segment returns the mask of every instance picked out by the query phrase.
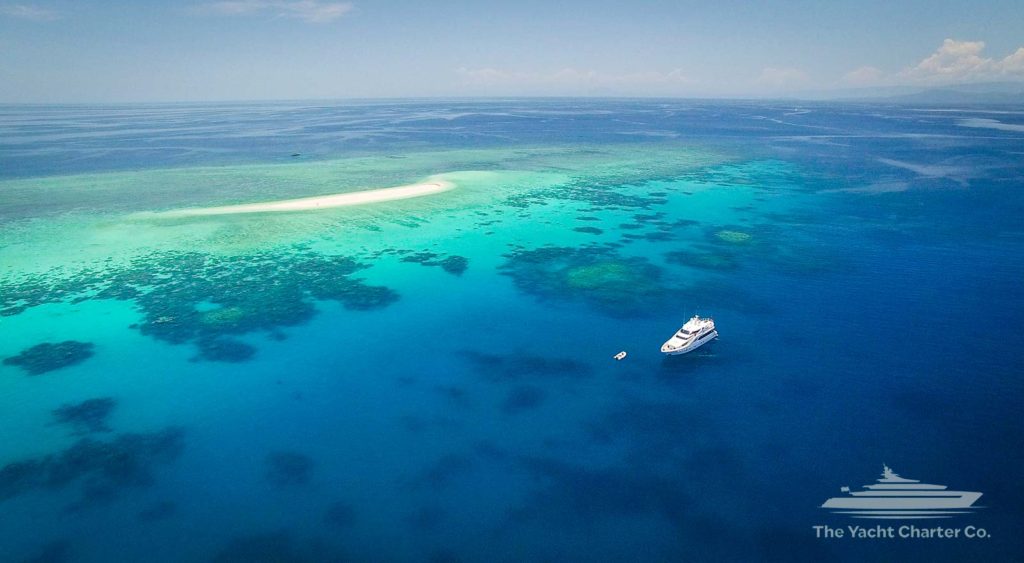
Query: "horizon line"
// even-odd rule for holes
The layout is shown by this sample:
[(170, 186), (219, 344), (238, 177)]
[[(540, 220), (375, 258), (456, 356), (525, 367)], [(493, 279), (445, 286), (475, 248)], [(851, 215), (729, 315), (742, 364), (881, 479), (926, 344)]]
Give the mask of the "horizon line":
[[(421, 96), (375, 96), (288, 98), (220, 98), (185, 100), (164, 99), (160, 100), (93, 101), (87, 100), (69, 101), (0, 101), (0, 107), (23, 106), (108, 106), (249, 104), (262, 103), (274, 104), (304, 102), (380, 103), (397, 102), (401, 103), (416, 102), (529, 100), (537, 101), (574, 100), (584, 101), (637, 100), (744, 102), (798, 102), (821, 103), (837, 102), (858, 103), (900, 103), (899, 98), (909, 95), (923, 94), (933, 90), (971, 94), (954, 89), (968, 84), (954, 84), (945, 86), (921, 87), (895, 86), (891, 88), (920, 88), (914, 91), (901, 94), (851, 95), (846, 96), (826, 97), (794, 94), (784, 95), (728, 95), (694, 96), (581, 94), (577, 95), (490, 95), (456, 96), (433, 95)], [(1014, 105), (1014, 101), (991, 101), (979, 100), (958, 103), (993, 105)], [(907, 101), (907, 103), (932, 105), (951, 102)], [(1003, 82), (998, 84), (1018, 84), (1024, 89), (1024, 81), (1018, 82)], [(816, 93), (825, 95), (830, 91), (824, 90)], [(838, 94), (844, 90), (833, 90)]]

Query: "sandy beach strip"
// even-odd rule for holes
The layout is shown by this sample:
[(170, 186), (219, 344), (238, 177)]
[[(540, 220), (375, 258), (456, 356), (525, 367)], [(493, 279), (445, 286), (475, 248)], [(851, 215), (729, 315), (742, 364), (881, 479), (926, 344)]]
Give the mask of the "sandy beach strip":
[(200, 208), (189, 208), (156, 213), (155, 216), (174, 218), (259, 213), (292, 212), (325, 209), (382, 202), (420, 197), (445, 192), (455, 187), (453, 183), (444, 180), (432, 179), (428, 181), (401, 186), (329, 195), (267, 202)]

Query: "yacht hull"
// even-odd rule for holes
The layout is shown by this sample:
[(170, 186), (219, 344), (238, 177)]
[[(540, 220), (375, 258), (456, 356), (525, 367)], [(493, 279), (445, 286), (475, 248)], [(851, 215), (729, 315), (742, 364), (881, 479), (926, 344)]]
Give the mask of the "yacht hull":
[(712, 336), (701, 339), (686, 347), (675, 350), (668, 350), (662, 349), (662, 352), (667, 355), (682, 355), (693, 351), (699, 348), (705, 344), (718, 338), (718, 334), (717, 331), (712, 331)]

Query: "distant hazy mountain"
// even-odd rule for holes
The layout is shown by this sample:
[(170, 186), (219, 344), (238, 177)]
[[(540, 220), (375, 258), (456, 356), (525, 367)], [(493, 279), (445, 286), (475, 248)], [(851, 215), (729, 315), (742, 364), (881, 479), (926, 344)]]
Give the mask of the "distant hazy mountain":
[(902, 104), (906, 103), (921, 104), (1024, 104), (1024, 82), (991, 82), (986, 83), (962, 84), (930, 88), (907, 86), (899, 86), (806, 92), (798, 93), (794, 97), (803, 99), (886, 102)]

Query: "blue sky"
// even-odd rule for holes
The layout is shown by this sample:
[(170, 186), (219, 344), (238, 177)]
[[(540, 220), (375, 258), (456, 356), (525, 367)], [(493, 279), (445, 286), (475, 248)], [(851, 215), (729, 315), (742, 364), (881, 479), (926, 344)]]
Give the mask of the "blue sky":
[(340, 2), (330, 0), (130, 1), (0, 0), (0, 102), (229, 100), (362, 97), (550, 95), (774, 96), (800, 91), (898, 85), (931, 85), (1024, 79), (1024, 1), (955, 2), (907, 0), (805, 1), (779, 3), (660, 1), (613, 2), (561, 0), (497, 2), (384, 0)]

